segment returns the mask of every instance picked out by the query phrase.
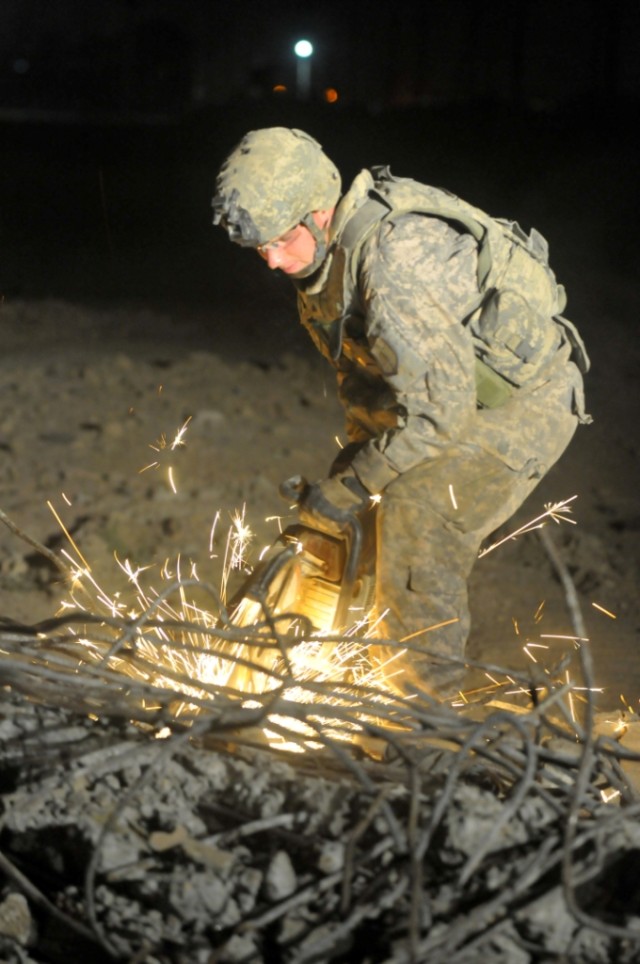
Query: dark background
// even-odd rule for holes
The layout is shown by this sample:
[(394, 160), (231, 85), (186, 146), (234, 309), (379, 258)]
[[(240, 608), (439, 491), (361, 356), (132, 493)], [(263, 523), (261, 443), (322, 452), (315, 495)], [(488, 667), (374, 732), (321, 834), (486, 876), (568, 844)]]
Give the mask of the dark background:
[[(217, 306), (234, 312), (249, 298), (252, 313), (278, 320), (292, 301), (286, 279), (270, 278), (211, 228), (210, 204), (216, 167), (247, 129), (278, 124), (303, 127), (316, 136), (341, 168), (346, 183), (364, 165), (389, 162), (396, 173), (444, 186), (489, 211), (536, 227), (549, 237), (555, 267), (580, 315), (593, 271), (635, 275), (639, 233), (628, 217), (637, 203), (637, 153), (634, 135), (640, 79), (640, 20), (635, 2), (476, 2), (469, 0), (400, 1), (379, 12), (365, 2), (296, 3), (109, 0), (88, 4), (80, 0), (3, 0), (0, 18), (0, 290), (5, 299), (53, 297), (99, 301), (140, 300), (162, 306), (179, 304), (206, 312)], [(303, 35), (315, 42), (308, 96), (297, 85), (293, 41)], [(250, 271), (263, 281), (258, 304), (245, 283)], [(335, 104), (324, 99), (328, 87), (339, 93)]]

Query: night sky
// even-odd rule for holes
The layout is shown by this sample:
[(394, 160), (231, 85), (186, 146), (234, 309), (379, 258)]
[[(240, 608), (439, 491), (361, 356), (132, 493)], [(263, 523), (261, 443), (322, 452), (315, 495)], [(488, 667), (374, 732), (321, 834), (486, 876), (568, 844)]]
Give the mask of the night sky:
[(304, 4), (291, 0), (220, 3), (212, 0), (58, 0), (3, 0), (0, 10), (0, 111), (20, 108), (179, 111), (207, 103), (223, 104), (240, 98), (272, 96), (273, 86), (285, 86), (292, 97), (296, 89), (295, 40), (305, 36), (316, 46), (312, 61), (312, 98), (322, 98), (327, 87), (337, 90), (342, 103), (363, 103), (374, 109), (417, 103), (427, 105), (482, 98), (517, 101), (545, 110), (577, 98), (637, 95), (640, 88), (640, 16), (633, 0), (528, 0), (481, 3), (476, 0), (399, 0), (378, 10), (367, 0), (329, 0)]
[[(316, 136), (349, 180), (362, 166), (388, 162), (395, 172), (444, 186), (493, 213), (519, 217), (527, 225), (554, 222), (561, 244), (585, 221), (584, 190), (589, 191), (591, 210), (605, 226), (604, 257), (633, 263), (634, 244), (620, 244), (618, 228), (631, 201), (617, 180), (618, 166), (628, 171), (637, 161), (629, 132), (640, 89), (640, 22), (635, 1), (497, 0), (490, 4), (466, 0), (399, 0), (380, 9), (365, 0), (206, 2), (200, 0), (2, 0), (0, 16), (0, 292), (6, 297), (49, 296), (209, 303), (241, 297), (238, 281), (246, 264), (211, 227), (210, 202), (216, 168), (246, 130), (276, 124), (301, 127)], [(308, 90), (303, 88), (293, 45), (302, 36), (314, 43)], [(268, 279), (265, 289), (279, 296), (278, 280)], [(552, 213), (546, 198), (561, 197)]]

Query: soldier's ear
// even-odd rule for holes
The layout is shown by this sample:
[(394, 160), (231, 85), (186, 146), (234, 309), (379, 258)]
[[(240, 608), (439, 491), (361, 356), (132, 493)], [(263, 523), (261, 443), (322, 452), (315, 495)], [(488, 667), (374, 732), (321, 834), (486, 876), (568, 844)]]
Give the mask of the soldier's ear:
[(312, 215), (315, 222), (320, 229), (326, 229), (330, 224), (336, 207), (312, 212)]

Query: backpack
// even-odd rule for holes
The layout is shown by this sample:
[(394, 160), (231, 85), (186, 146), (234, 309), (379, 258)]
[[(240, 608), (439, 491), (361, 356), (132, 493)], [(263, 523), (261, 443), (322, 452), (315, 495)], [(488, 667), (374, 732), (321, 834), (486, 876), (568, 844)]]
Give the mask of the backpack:
[(441, 218), (472, 234), (478, 245), (477, 272), (479, 300), (463, 322), (471, 331), (476, 357), (476, 389), (478, 406), (491, 408), (498, 407), (517, 389), (537, 379), (565, 340), (572, 346), (571, 358), (584, 374), (591, 366), (583, 342), (574, 325), (561, 315), (567, 302), (564, 287), (558, 283), (549, 265), (548, 246), (543, 236), (533, 228), (528, 236), (516, 222), (493, 218), (447, 191), (404, 178), (395, 178), (386, 167), (372, 168), (373, 187), (349, 218), (340, 235), (328, 284), (332, 296), (315, 302), (312, 326), (335, 359), (340, 350), (342, 323), (356, 291), (358, 265), (365, 242), (383, 222), (410, 213)]

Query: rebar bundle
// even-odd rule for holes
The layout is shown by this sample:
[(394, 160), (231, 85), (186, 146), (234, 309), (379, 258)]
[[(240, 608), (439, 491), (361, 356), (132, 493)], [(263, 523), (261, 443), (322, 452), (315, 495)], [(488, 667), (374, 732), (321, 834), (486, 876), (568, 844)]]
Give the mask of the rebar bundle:
[[(573, 655), (587, 695), (579, 715), (570, 711), (566, 667), (515, 675), (521, 695), (508, 707), (498, 688), (487, 700), (452, 706), (420, 693), (405, 698), (341, 674), (298, 678), (276, 618), (265, 611), (263, 622), (239, 629), (218, 613), (215, 625), (168, 619), (154, 605), (132, 619), (77, 611), (32, 627), (0, 624), (0, 785), (3, 794), (0, 821), (0, 956), (14, 961), (69, 961), (73, 947), (98, 960), (161, 962), (432, 962), (637, 961), (640, 957), (640, 905), (634, 869), (640, 847), (640, 798), (633, 783), (638, 756), (620, 736), (634, 729), (633, 719), (595, 727), (589, 649), (584, 643)], [(187, 669), (212, 655), (240, 663), (269, 680), (262, 692), (247, 694), (195, 676)], [(339, 647), (346, 640), (308, 635), (312, 645)], [(186, 588), (178, 583), (163, 592), (163, 601)]]

